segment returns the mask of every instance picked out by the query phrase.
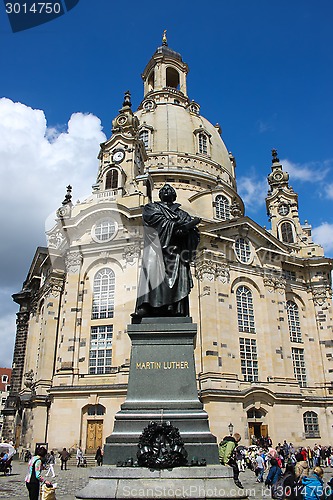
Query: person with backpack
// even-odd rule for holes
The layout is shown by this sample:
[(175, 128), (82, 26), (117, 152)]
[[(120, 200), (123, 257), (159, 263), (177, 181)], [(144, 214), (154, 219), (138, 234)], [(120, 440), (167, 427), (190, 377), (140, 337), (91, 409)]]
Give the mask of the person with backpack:
[(222, 465), (227, 465), (232, 467), (233, 469), (234, 483), (240, 488), (244, 488), (239, 480), (239, 470), (235, 459), (233, 456), (234, 451), (238, 443), (241, 439), (240, 433), (236, 433), (232, 436), (225, 436), (220, 443), (219, 448), (219, 460)]
[[(271, 458), (270, 463), (271, 465), (267, 476), (265, 482), (265, 486), (270, 486), (271, 488), (272, 498), (277, 498), (273, 495), (276, 488), (272, 486), (274, 486), (280, 478), (282, 474), (282, 471), (278, 464), (277, 459), (273, 458)], [(282, 491), (283, 489), (283, 483), (282, 485)]]
[(313, 468), (313, 472), (309, 477), (304, 476), (302, 479), (303, 488), (302, 493), (304, 500), (313, 500), (326, 499), (323, 477), (324, 472), (321, 466), (317, 466)]
[(28, 465), (28, 472), (25, 478), (26, 486), (28, 490), (29, 494), (29, 500), (39, 500), (39, 492), (40, 484), (45, 482), (46, 485), (51, 486), (51, 482), (45, 481), (41, 474), (43, 467), (43, 461), (47, 455), (47, 451), (45, 447), (41, 447), (36, 449), (36, 455), (31, 458)]

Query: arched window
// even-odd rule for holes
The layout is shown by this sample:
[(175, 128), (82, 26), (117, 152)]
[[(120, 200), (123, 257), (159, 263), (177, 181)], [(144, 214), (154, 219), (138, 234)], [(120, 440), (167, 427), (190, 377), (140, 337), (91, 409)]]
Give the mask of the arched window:
[(143, 142), (146, 149), (149, 147), (149, 131), (146, 129), (144, 129), (140, 131), (139, 135), (139, 139)]
[(92, 319), (112, 318), (114, 314), (114, 301), (115, 283), (115, 279), (114, 272), (109, 268), (104, 268), (97, 272), (94, 279), (93, 292)]
[(109, 170), (106, 176), (105, 188), (106, 190), (111, 189), (117, 189), (118, 187), (118, 170), (116, 169), (113, 169)]
[(166, 70), (166, 86), (168, 87), (172, 87), (176, 89), (179, 87), (180, 80), (179, 78), (179, 74), (177, 70), (171, 67), (168, 67)]
[(153, 90), (154, 88), (154, 70), (153, 68), (150, 74), (149, 73), (148, 82), (149, 90)]
[(294, 237), (292, 225), (290, 222), (283, 222), (280, 227), (281, 234), (281, 238), (283, 242), (288, 243), (294, 243)]
[(303, 414), (303, 418), (304, 430), (306, 438), (311, 438), (320, 437), (319, 427), (318, 420), (318, 416), (315, 412), (311, 411), (308, 411)]
[(288, 299), (287, 303), (287, 307), (288, 325), (289, 329), (290, 339), (293, 342), (302, 342), (299, 314), (298, 307), (296, 303)]
[(203, 154), (207, 154), (208, 152), (207, 142), (207, 138), (206, 134), (202, 133), (199, 133), (198, 135), (198, 139), (199, 153)]
[(230, 205), (228, 200), (225, 196), (221, 195), (217, 195), (215, 199), (215, 205), (216, 217), (222, 220), (229, 220), (230, 218)]
[(244, 286), (239, 286), (236, 292), (237, 309), (238, 323), (238, 327), (240, 332), (244, 332), (255, 333), (255, 326), (254, 315), (253, 300), (252, 293), (250, 289)]
[(251, 248), (248, 240), (245, 239), (240, 237), (235, 240), (235, 249), (236, 255), (241, 263), (249, 263), (251, 259)]

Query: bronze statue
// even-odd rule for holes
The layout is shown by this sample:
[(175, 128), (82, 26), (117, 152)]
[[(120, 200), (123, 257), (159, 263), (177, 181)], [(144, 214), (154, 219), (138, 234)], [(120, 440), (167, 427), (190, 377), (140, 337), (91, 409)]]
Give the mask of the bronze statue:
[(145, 238), (141, 274), (139, 282), (136, 310), (133, 316), (189, 316), (188, 296), (193, 285), (190, 269), (190, 263), (193, 259), (195, 251), (199, 242), (199, 232), (197, 226), (201, 219), (197, 217), (193, 218), (186, 212), (180, 209), (180, 204), (176, 203), (176, 192), (172, 186), (165, 184), (158, 193), (161, 201), (145, 205), (143, 209), (143, 219), (145, 234)]

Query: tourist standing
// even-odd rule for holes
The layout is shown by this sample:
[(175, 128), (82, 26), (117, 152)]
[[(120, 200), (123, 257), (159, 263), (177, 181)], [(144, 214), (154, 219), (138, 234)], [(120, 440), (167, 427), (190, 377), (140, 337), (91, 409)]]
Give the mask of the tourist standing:
[(65, 469), (66, 471), (67, 469), (67, 462), (69, 458), (69, 454), (65, 447), (64, 449), (59, 453), (59, 455), (61, 462), (61, 470)]
[[(28, 469), (28, 473), (25, 478), (26, 485), (29, 493), (29, 500), (39, 500), (39, 492), (40, 484), (44, 482), (44, 478), (42, 477), (41, 472), (43, 468), (42, 460), (46, 458), (47, 451), (45, 447), (41, 447), (36, 450), (36, 455), (31, 458), (29, 462)], [(44, 484), (50, 485), (49, 481)]]

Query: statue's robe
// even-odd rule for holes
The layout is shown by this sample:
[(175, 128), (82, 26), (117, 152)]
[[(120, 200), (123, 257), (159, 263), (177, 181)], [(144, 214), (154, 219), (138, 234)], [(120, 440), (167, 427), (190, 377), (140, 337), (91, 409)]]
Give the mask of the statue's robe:
[(153, 315), (175, 315), (188, 316), (188, 296), (193, 285), (190, 269), (190, 263), (193, 259), (196, 248), (199, 242), (199, 230), (195, 227), (187, 229), (186, 225), (193, 220), (188, 213), (180, 209), (178, 203), (167, 204), (162, 202), (156, 202), (145, 205), (143, 209), (143, 217), (145, 236), (141, 273), (139, 283), (136, 311), (143, 307)]

